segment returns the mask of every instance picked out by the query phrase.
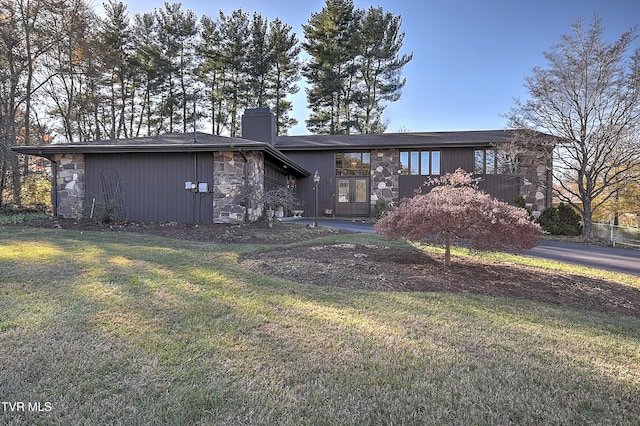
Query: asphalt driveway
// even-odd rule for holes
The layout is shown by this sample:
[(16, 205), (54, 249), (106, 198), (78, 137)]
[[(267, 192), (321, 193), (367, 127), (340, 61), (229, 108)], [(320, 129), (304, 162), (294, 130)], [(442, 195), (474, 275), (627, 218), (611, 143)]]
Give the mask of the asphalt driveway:
[[(541, 240), (537, 247), (523, 253), (527, 255), (575, 264), (616, 272), (626, 273), (640, 277), (640, 250), (629, 249), (617, 247), (608, 247), (555, 241)], [(373, 225), (367, 222), (319, 219), (318, 225), (332, 227), (357, 232), (373, 232)], [(299, 221), (308, 224), (313, 224), (315, 220), (307, 218)]]
[(616, 247), (609, 247), (545, 240), (541, 240), (537, 247), (525, 252), (528, 255), (576, 264), (610, 271), (630, 274), (635, 275), (640, 277), (640, 250), (631, 249)]

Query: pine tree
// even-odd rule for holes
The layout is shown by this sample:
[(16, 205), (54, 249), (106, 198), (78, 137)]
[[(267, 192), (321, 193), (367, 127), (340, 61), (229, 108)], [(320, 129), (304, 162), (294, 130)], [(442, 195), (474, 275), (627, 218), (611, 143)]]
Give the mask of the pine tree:
[(302, 72), (311, 86), (307, 89), (307, 99), (311, 112), (306, 127), (317, 133), (382, 133), (386, 128), (382, 116), (387, 103), (399, 100), (406, 81), (402, 76), (402, 69), (412, 58), (412, 54), (400, 55), (404, 34), (400, 32), (401, 18), (377, 8), (371, 8), (367, 11), (354, 9), (352, 0), (328, 0), (321, 13), (313, 13), (307, 25), (303, 26), (305, 37), (304, 47), (311, 59)]
[(133, 94), (133, 76), (131, 67), (132, 43), (132, 32), (126, 4), (110, 0), (105, 6), (105, 19), (101, 20), (96, 38), (102, 49), (102, 53), (99, 57), (103, 75), (102, 84), (107, 91), (104, 98), (108, 106), (108, 114), (101, 121), (108, 135), (112, 139), (128, 137), (131, 133), (127, 126), (127, 109)]
[(297, 83), (300, 77), (300, 66), (299, 55), (301, 50), (298, 38), (290, 26), (275, 18), (269, 26), (268, 43), (273, 54), (271, 70), (268, 74), (271, 80), (272, 95), (270, 96), (274, 113), (276, 117), (277, 135), (286, 134), (288, 129), (297, 124), (297, 119), (288, 116), (293, 107), (292, 102), (287, 99), (288, 94), (296, 94), (299, 90)]
[(270, 89), (268, 78), (274, 54), (268, 43), (268, 21), (259, 14), (255, 12), (250, 27), (251, 34), (247, 57), (248, 91), (249, 98), (248, 99), (249, 106), (261, 108), (267, 106), (268, 93)]
[(358, 119), (354, 121), (356, 129), (359, 133), (383, 133), (386, 127), (382, 120), (382, 116), (386, 102), (394, 102), (400, 99), (402, 89), (407, 81), (402, 76), (402, 69), (412, 58), (412, 54), (406, 55), (399, 55), (403, 44), (404, 34), (400, 32), (401, 18), (378, 8), (371, 7), (363, 17), (360, 40), (362, 56), (358, 59), (360, 80), (358, 101), (355, 107)]
[(166, 62), (163, 57), (159, 34), (159, 24), (154, 13), (143, 13), (135, 16), (133, 29), (134, 45), (134, 56), (132, 60), (133, 66), (137, 69), (135, 73), (136, 96), (139, 107), (137, 126), (133, 131), (132, 136), (149, 135), (156, 134), (160, 131), (162, 120), (159, 113), (158, 100), (162, 92), (162, 84), (164, 77), (163, 69), (166, 68)]
[(320, 13), (313, 13), (307, 25), (303, 25), (304, 38), (303, 47), (310, 57), (309, 61), (303, 68), (302, 74), (311, 85), (306, 89), (308, 106), (311, 110), (309, 118), (306, 122), (307, 128), (316, 134), (348, 134), (351, 127), (348, 116), (350, 100), (350, 83), (354, 80), (357, 43), (353, 43), (359, 32), (357, 26), (359, 21), (352, 0), (328, 0)]
[(210, 103), (210, 114), (213, 133), (220, 136), (227, 127), (228, 121), (228, 113), (226, 107), (225, 96), (227, 84), (227, 66), (223, 48), (223, 36), (221, 28), (221, 23), (210, 18), (204, 15), (201, 20), (201, 25), (200, 42), (198, 46), (198, 53), (201, 59), (196, 71), (199, 81), (203, 83)]
[(182, 127), (182, 131), (186, 133), (189, 122), (189, 105), (194, 89), (193, 71), (195, 67), (194, 62), (197, 28), (197, 18), (191, 10), (183, 11), (180, 3), (165, 3), (165, 9), (158, 10), (159, 34), (163, 49), (164, 62), (168, 65), (165, 76), (165, 87), (163, 99), (163, 115), (168, 121), (168, 132), (172, 134), (177, 128)]
[(240, 130), (240, 118), (248, 104), (248, 86), (247, 82), (248, 66), (246, 59), (248, 54), (250, 35), (248, 14), (240, 9), (233, 11), (229, 17), (220, 12), (220, 19), (223, 38), (223, 57), (227, 66), (225, 78), (227, 82), (225, 96), (227, 100), (228, 115), (230, 120), (229, 125), (230, 136), (237, 136)]

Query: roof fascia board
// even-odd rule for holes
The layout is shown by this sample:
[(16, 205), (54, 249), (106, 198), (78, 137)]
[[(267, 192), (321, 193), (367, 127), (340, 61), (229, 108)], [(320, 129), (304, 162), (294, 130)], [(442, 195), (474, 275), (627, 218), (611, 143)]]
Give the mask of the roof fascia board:
[(383, 145), (354, 145), (348, 146), (344, 145), (310, 146), (281, 146), (277, 147), (281, 152), (292, 151), (355, 151), (362, 150), (385, 149), (432, 149), (455, 148), (478, 147), (487, 147), (491, 146), (496, 142), (464, 142), (462, 143), (432, 144), (405, 144)]
[(226, 145), (212, 144), (151, 144), (129, 145), (102, 145), (80, 144), (65, 144), (34, 146), (25, 146), (11, 147), (13, 151), (23, 154), (40, 156), (52, 160), (55, 154), (105, 154), (144, 153), (177, 153), (210, 152), (217, 151), (221, 152), (258, 151), (264, 152), (270, 157), (286, 166), (295, 174), (304, 177), (309, 176), (310, 172), (295, 163), (277, 149), (270, 145), (262, 142), (250, 143), (241, 142)]

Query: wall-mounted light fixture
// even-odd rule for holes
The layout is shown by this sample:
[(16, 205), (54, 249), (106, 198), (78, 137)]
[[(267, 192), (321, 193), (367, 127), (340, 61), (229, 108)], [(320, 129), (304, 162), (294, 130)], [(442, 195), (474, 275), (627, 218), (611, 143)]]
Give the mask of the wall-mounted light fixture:
[(315, 186), (315, 217), (314, 226), (317, 227), (318, 225), (318, 194), (319, 190), (318, 189), (320, 180), (320, 176), (317, 170), (316, 170), (313, 178)]

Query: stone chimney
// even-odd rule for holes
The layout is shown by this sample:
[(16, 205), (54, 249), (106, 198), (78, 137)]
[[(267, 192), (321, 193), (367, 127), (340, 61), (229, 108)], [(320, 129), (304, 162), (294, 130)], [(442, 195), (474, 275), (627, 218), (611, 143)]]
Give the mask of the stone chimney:
[(242, 138), (256, 141), (265, 142), (274, 145), (276, 137), (276, 123), (274, 114), (271, 112), (270, 108), (257, 108), (253, 109), (246, 109), (242, 117)]

